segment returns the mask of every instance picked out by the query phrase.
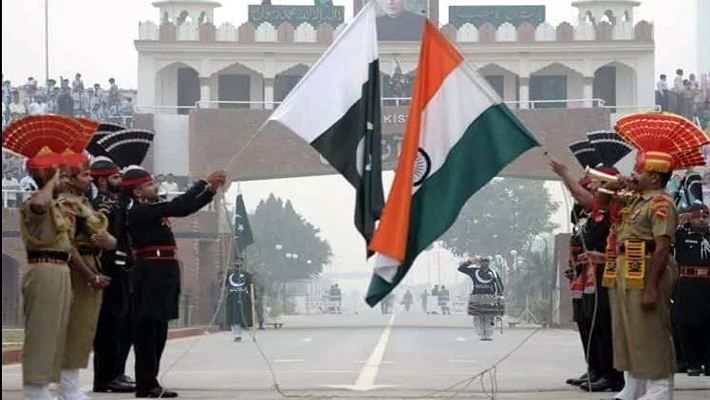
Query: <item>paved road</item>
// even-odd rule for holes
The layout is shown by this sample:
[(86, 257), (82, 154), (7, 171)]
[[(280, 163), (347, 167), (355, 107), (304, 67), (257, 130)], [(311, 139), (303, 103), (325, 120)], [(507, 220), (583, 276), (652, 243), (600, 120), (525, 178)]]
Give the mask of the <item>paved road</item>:
[[(284, 329), (257, 331), (256, 343), (249, 337), (241, 343), (232, 342), (227, 332), (169, 342), (163, 362), (163, 381), (166, 386), (179, 391), (182, 398), (197, 399), (222, 398), (264, 400), (278, 399), (279, 395), (272, 390), (276, 382), (285, 394), (331, 396), (339, 398), (404, 398), (415, 396), (421, 399), (450, 397), (463, 389), (462, 397), (479, 398), (491, 389), (491, 374), (472, 381), (468, 387), (463, 387), (467, 380), (494, 364), (534, 333), (527, 342), (495, 369), (499, 399), (597, 399), (604, 396), (579, 393), (564, 385), (564, 379), (582, 373), (584, 366), (576, 332), (550, 329), (537, 331), (525, 327), (505, 330), (503, 334), (497, 334), (493, 342), (482, 342), (476, 337), (467, 316), (429, 316), (422, 314), (398, 314), (394, 317), (364, 311), (358, 315), (326, 316), (307, 316), (284, 318)], [(710, 394), (710, 378), (690, 378), (679, 375), (677, 385), (680, 390), (676, 398), (680, 400), (707, 399)], [(20, 398), (20, 367), (3, 367), (3, 399)], [(118, 399), (127, 397), (119, 395), (92, 395), (93, 399)], [(82, 375), (82, 383), (89, 391), (90, 371)], [(458, 387), (451, 386), (462, 381)]]

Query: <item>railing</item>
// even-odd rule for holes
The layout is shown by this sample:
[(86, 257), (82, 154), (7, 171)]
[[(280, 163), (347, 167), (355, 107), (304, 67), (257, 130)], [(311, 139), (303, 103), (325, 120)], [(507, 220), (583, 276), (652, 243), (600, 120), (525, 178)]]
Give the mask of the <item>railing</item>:
[[(17, 189), (2, 189), (2, 198), (3, 208), (17, 208), (21, 202), (29, 198), (34, 192), (32, 191), (24, 191)], [(215, 203), (215, 199), (199, 211), (205, 211), (214, 212), (218, 209)], [(171, 200), (185, 192), (168, 192), (164, 194), (166, 200)]]
[[(191, 109), (197, 109), (214, 108), (225, 109), (230, 108), (260, 110), (271, 110), (276, 108), (282, 102), (274, 101), (229, 101), (207, 100), (201, 100), (196, 102), (194, 106), (145, 105), (139, 105), (135, 106), (136, 112), (141, 113), (170, 114), (188, 114)], [(512, 101), (503, 102), (515, 109), (549, 109), (572, 108), (596, 108), (605, 107), (606, 102), (602, 99), (596, 98), (590, 98), (586, 99), (567, 99)], [(410, 97), (386, 97), (381, 99), (382, 106), (397, 107), (408, 107), (411, 101)], [(570, 107), (570, 106), (578, 105), (578, 107)]]

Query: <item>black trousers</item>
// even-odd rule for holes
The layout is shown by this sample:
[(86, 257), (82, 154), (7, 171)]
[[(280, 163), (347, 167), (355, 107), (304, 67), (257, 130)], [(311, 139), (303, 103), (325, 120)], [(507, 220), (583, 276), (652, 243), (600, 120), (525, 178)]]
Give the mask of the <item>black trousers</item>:
[[(590, 333), (591, 327), (591, 320), (586, 317), (584, 307), (583, 299), (573, 299), (573, 318), (577, 325), (580, 336), (582, 347), (586, 361), (590, 359), (588, 354)], [(593, 369), (591, 363), (589, 365), (589, 370), (593, 375), (598, 376), (600, 372)]]
[(710, 321), (704, 325), (691, 325), (681, 324), (679, 327), (680, 339), (684, 360), (688, 367), (695, 368), (705, 365), (706, 370), (710, 368)]
[(166, 344), (168, 328), (168, 321), (151, 317), (142, 317), (134, 321), (134, 336), (135, 372), (136, 388), (137, 392), (144, 392), (159, 386), (157, 379), (160, 367), (160, 361)]
[(610, 304), (607, 288), (597, 287), (597, 294), (585, 294), (583, 299), (586, 318), (589, 322), (590, 333), (588, 337), (589, 342), (584, 344), (589, 346), (589, 365), (591, 370), (608, 379), (616, 381), (623, 379), (623, 374), (613, 368), (613, 343)]
[(100, 311), (94, 342), (94, 386), (104, 386), (119, 376), (120, 349), (121, 333), (121, 321), (112, 310), (108, 310), (104, 308)]
[(120, 334), (118, 346), (118, 359), (117, 376), (125, 375), (125, 368), (130, 351), (133, 344), (133, 333), (134, 327), (130, 311), (125, 317), (121, 319), (119, 327)]

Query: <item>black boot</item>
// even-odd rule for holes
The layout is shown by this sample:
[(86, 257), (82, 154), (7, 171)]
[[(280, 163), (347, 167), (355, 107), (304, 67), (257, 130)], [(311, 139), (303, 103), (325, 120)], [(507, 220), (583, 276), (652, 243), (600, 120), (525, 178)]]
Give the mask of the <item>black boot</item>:
[(583, 383), (579, 386), (583, 391), (590, 392), (603, 392), (610, 391), (615, 392), (619, 391), (623, 389), (623, 384), (619, 386), (619, 383), (605, 377), (601, 377), (591, 383), (591, 386), (588, 381)]
[(159, 386), (151, 389), (147, 391), (137, 391), (135, 397), (140, 398), (175, 398), (179, 396), (177, 392), (170, 391)]
[(589, 376), (588, 373), (583, 373), (580, 377), (576, 378), (571, 378), (566, 380), (566, 384), (574, 386), (579, 386), (583, 383), (588, 381)]
[(690, 366), (687, 368), (687, 372), (688, 376), (695, 377), (700, 376), (703, 372), (703, 368), (702, 368), (699, 366)]
[(116, 379), (106, 384), (94, 384), (93, 389), (93, 393), (130, 393), (135, 392), (136, 388), (135, 385), (122, 382)]

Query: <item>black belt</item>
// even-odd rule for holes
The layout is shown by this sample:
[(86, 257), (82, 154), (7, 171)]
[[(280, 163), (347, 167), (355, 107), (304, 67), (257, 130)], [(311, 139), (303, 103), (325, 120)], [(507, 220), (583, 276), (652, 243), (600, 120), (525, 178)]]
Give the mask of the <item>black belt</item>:
[(176, 259), (176, 251), (172, 249), (157, 249), (155, 250), (151, 249), (149, 250), (136, 250), (134, 254), (135, 254), (136, 259)]
[[(650, 254), (654, 252), (655, 250), (655, 242), (651, 241), (630, 241), (633, 242), (638, 243), (645, 242), (645, 250), (646, 254)], [(625, 253), (626, 248), (624, 243), (623, 243), (618, 246), (618, 253), (621, 254)]]
[(32, 251), (27, 251), (27, 259), (29, 264), (36, 263), (66, 263), (69, 261), (70, 255), (68, 252), (54, 251), (50, 251), (34, 250)]

